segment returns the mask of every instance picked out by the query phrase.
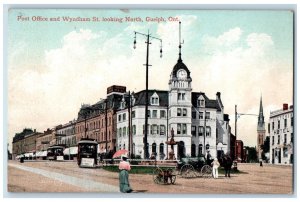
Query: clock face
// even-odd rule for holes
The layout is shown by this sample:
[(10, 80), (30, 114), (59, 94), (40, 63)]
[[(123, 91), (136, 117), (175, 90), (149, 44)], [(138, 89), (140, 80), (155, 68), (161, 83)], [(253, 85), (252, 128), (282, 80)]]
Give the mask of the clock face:
[(177, 77), (182, 79), (187, 77), (187, 74), (185, 70), (184, 69), (180, 69), (179, 71), (178, 69), (177, 76)]

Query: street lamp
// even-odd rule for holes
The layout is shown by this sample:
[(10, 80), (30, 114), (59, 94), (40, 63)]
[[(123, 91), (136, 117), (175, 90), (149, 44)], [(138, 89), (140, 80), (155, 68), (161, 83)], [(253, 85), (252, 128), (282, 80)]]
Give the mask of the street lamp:
[(235, 142), (235, 159), (238, 160), (237, 157), (238, 159), (237, 148), (237, 119), (244, 115), (255, 116), (260, 116), (256, 114), (239, 113), (237, 111), (237, 105), (235, 105), (235, 139), (236, 137)]
[(146, 65), (145, 63), (146, 69), (146, 95), (145, 112), (145, 129), (144, 146), (144, 157), (145, 159), (149, 158), (147, 144), (148, 123), (148, 101), (149, 103), (148, 96), (148, 67), (152, 65), (149, 65), (149, 49), (150, 39), (157, 40), (161, 41), (160, 46), (160, 57), (162, 57), (162, 40), (158, 38), (154, 37), (149, 34), (149, 30), (148, 29), (148, 34), (146, 34), (138, 32), (135, 31), (134, 34), (135, 34), (134, 39), (134, 50), (136, 47), (136, 34), (144, 36), (148, 39), (147, 40), (145, 43), (147, 44), (146, 59)]

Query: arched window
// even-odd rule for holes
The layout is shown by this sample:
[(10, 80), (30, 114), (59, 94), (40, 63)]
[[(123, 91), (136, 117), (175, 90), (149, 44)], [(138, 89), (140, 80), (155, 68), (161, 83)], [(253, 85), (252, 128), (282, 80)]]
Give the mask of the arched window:
[(206, 144), (206, 150), (209, 150), (210, 146), (209, 144)]
[(199, 144), (199, 148), (198, 155), (204, 154), (203, 153), (203, 145), (201, 144)]
[(123, 136), (126, 136), (126, 127), (123, 127)]
[(206, 137), (210, 137), (211, 135), (211, 127), (207, 126), (206, 129)]
[(152, 153), (155, 154), (156, 154), (156, 143), (153, 143), (152, 146)]
[(191, 146), (191, 157), (196, 157), (196, 146), (197, 145), (193, 144)]
[(160, 154), (164, 153), (164, 143), (160, 143), (159, 152)]

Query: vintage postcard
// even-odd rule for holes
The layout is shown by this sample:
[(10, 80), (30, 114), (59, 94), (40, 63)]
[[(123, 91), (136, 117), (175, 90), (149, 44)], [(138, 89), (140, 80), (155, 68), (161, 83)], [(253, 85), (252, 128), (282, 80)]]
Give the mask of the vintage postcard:
[(117, 9), (30, 9), (10, 8), (8, 12), (7, 50), (8, 136), (7, 189), (8, 193), (91, 193), (139, 195), (162, 194), (196, 194), (200, 196), (220, 194), (272, 194), (290, 197), (295, 194), (294, 155), (294, 12), (289, 10), (216, 10)]

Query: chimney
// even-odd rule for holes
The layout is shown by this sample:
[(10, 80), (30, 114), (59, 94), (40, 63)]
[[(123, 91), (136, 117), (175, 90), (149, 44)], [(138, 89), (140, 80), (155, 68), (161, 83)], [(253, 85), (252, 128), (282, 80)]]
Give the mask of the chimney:
[(221, 94), (222, 93), (218, 92), (216, 94), (217, 99), (221, 99)]
[(283, 110), (288, 110), (288, 104), (284, 103), (283, 106)]

